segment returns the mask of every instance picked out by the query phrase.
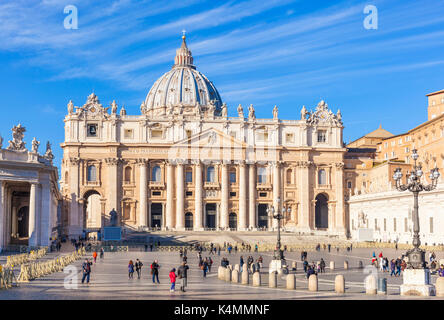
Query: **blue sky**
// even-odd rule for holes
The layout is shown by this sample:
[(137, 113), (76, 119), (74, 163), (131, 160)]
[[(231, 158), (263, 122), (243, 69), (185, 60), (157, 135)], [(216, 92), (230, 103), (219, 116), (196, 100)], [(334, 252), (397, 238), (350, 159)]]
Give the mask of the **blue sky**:
[[(93, 90), (105, 106), (114, 100), (131, 114), (140, 114), (139, 107), (155, 80), (171, 68), (176, 48), (180, 46), (182, 29), (186, 29), (188, 46), (193, 53), (195, 65), (215, 84), (224, 101), (228, 104), (230, 115), (235, 115), (237, 104), (255, 105), (257, 118), (271, 118), (273, 105), (278, 105), (281, 119), (298, 119), (302, 105), (311, 110), (322, 97), (334, 112), (340, 107), (343, 116), (345, 142), (353, 140), (377, 128), (379, 124), (396, 135), (425, 121), (427, 117), (425, 94), (444, 89), (444, 1), (349, 1), (277, 0), (213, 1), (191, 0), (173, 1), (21, 0), (1, 0), (0, 5), (0, 63), (1, 67), (0, 106), (1, 113), (0, 132), (7, 142), (11, 137), (10, 130), (18, 122), (27, 127), (26, 143), (29, 148), (34, 135), (45, 146), (47, 139), (53, 143), (58, 166), (62, 155), (59, 145), (64, 139), (63, 121), (68, 101), (72, 99), (76, 106), (82, 105)], [(371, 4), (378, 8), (378, 30), (364, 29), (364, 6)], [(75, 5), (78, 10), (78, 30), (65, 30), (63, 22), (67, 15), (63, 12), (66, 5)]]

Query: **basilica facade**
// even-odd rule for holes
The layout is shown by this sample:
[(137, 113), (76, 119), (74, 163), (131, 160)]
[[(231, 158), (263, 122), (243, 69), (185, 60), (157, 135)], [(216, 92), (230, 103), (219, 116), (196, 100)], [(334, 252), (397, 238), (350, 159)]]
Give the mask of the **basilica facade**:
[(276, 230), (278, 223), (271, 213), (283, 213), (282, 227), (293, 232), (346, 236), (347, 219), (344, 201), (344, 165), (343, 126), (340, 111), (333, 113), (323, 100), (310, 111), (304, 105), (293, 120), (280, 120), (278, 107), (270, 108), (270, 119), (257, 119), (252, 105), (245, 109), (239, 104), (236, 117), (228, 117), (228, 109), (213, 83), (194, 66), (192, 55), (183, 36), (182, 46), (177, 49), (173, 67), (154, 83), (142, 104), (138, 115), (128, 115), (124, 107), (120, 107), (114, 102), (109, 106), (103, 106), (95, 94), (91, 94), (83, 105), (77, 106), (70, 100), (65, 121), (65, 136), (60, 185), (63, 196), (62, 221), (67, 235), (79, 235), (84, 230), (97, 230), (109, 224), (111, 210), (117, 211), (120, 226), (133, 230), (148, 230), (155, 229), (180, 231), (227, 230)]

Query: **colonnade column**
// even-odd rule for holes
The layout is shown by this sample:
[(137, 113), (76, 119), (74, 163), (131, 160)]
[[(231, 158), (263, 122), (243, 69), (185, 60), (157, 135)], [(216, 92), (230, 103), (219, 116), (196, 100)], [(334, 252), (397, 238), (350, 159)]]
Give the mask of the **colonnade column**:
[(336, 199), (336, 204), (333, 210), (335, 214), (334, 217), (335, 225), (334, 223), (335, 231), (341, 234), (341, 236), (346, 236), (346, 229), (347, 231), (345, 220), (346, 222), (345, 216), (344, 193), (344, 187), (343, 183), (344, 179), (344, 163), (340, 162), (341, 163), (336, 163), (335, 172), (335, 179)]
[[(280, 181), (280, 171), (279, 162), (274, 162), (273, 165), (273, 205), (276, 211), (278, 211), (274, 213), (277, 214), (281, 212), (281, 207), (283, 199), (280, 199), (280, 188), (281, 190)], [(277, 229), (278, 227), (278, 220), (273, 218), (272, 223), (273, 229)], [(281, 200), (279, 203), (279, 199)]]
[(2, 250), (5, 245), (4, 233), (5, 233), (4, 229), (5, 229), (5, 214), (4, 204), (5, 206), (4, 199), (4, 192), (5, 194), (4, 187), (4, 182), (0, 181), (0, 250)]
[(257, 191), (256, 186), (256, 175), (255, 164), (250, 162), (249, 167), (249, 228), (253, 230), (257, 228), (256, 215), (256, 195)]
[(148, 174), (147, 163), (145, 160), (141, 159), (139, 163), (140, 171), (140, 200), (139, 198), (140, 204), (140, 208), (138, 226), (142, 227), (146, 227), (148, 226), (147, 221), (147, 210), (148, 188)]
[(221, 213), (220, 228), (223, 230), (229, 227), (228, 208), (229, 194), (228, 187), (229, 189), (228, 180), (228, 170), (227, 165), (226, 163), (222, 163), (221, 168), (221, 196), (220, 215)]
[(183, 230), (185, 229), (184, 220), (184, 196), (185, 198), (184, 189), (184, 172), (183, 163), (179, 162), (178, 163), (176, 167), (176, 201), (176, 230)]
[(29, 214), (28, 227), (28, 233), (29, 237), (28, 246), (37, 246), (37, 224), (36, 226), (37, 221), (37, 217), (38, 193), (38, 184), (36, 183), (31, 183), (30, 192)]
[(17, 209), (18, 211), (17, 204), (15, 203), (13, 203), (12, 212), (11, 230), (12, 237), (15, 238), (17, 234), (18, 228), (18, 222)]
[(108, 182), (106, 186), (106, 191), (107, 207), (108, 205), (107, 212), (108, 215), (113, 209), (119, 213), (118, 219), (119, 223), (118, 225), (121, 226), (122, 217), (122, 213), (120, 209), (119, 200), (118, 202), (119, 197), (118, 195), (119, 191), (118, 170), (120, 159), (116, 158), (109, 158), (105, 160), (107, 164), (108, 178)]
[(166, 227), (169, 231), (170, 230), (174, 227), (174, 167), (173, 163), (169, 162), (167, 162), (167, 174), (166, 172), (167, 178), (167, 194), (166, 215)]
[(202, 166), (200, 160), (195, 161), (195, 203), (194, 226), (194, 230), (198, 231), (202, 231), (203, 229), (203, 204), (202, 200), (203, 192)]
[(239, 165), (239, 209), (238, 230), (242, 231), (246, 229), (247, 227), (247, 187), (246, 170), (246, 166), (245, 162), (241, 162)]
[(310, 220), (311, 202), (309, 189), (310, 183), (310, 177), (309, 172), (311, 163), (308, 161), (302, 161), (298, 163), (299, 173), (298, 186), (299, 194), (299, 198), (298, 215), (299, 213), (298, 222), (298, 230), (301, 232), (307, 232), (311, 231)]

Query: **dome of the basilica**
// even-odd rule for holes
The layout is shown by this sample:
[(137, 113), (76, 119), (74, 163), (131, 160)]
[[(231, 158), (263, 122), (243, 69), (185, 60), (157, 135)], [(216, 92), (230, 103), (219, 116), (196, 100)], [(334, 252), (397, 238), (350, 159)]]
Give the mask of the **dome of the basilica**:
[(152, 111), (154, 115), (161, 115), (173, 113), (194, 113), (196, 108), (199, 108), (199, 113), (214, 112), (214, 115), (220, 115), (222, 104), (221, 98), (216, 88), (213, 84), (207, 77), (197, 70), (193, 63), (193, 58), (191, 52), (186, 46), (185, 36), (183, 36), (182, 46), (176, 50), (175, 62), (171, 70), (160, 77), (151, 88), (142, 106), (142, 112), (147, 112)]

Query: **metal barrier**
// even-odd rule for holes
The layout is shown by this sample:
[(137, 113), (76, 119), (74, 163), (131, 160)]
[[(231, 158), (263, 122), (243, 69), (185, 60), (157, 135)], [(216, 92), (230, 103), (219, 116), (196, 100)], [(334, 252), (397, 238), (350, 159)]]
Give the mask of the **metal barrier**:
[(46, 255), (48, 248), (45, 247), (37, 250), (33, 250), (28, 253), (23, 254), (13, 255), (7, 257), (7, 262), (5, 266), (6, 267), (10, 267), (15, 265), (19, 265), (30, 262), (30, 261), (34, 261)]

